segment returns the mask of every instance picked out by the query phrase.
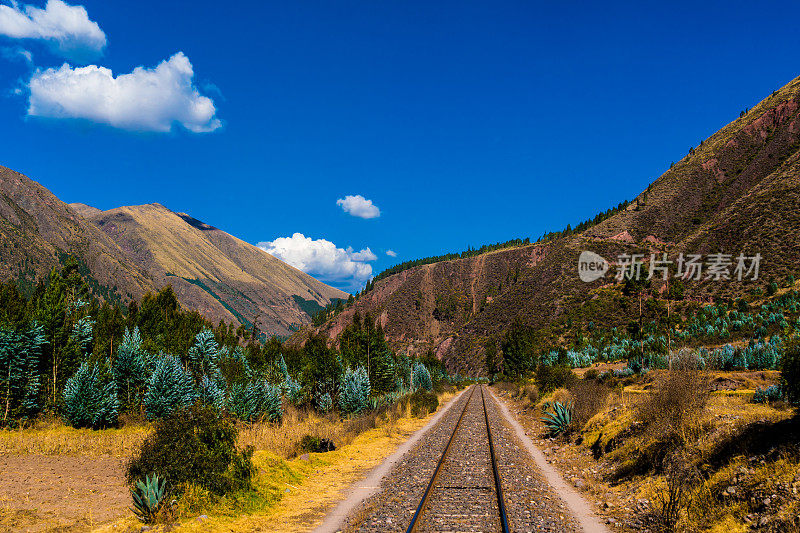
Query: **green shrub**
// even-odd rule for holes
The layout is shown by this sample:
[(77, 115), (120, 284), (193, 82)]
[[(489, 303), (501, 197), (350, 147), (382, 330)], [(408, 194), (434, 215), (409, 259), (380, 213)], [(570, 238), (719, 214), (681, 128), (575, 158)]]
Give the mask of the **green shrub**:
[(557, 366), (539, 365), (537, 369), (535, 378), (540, 391), (547, 393), (560, 388), (564, 388), (569, 386), (578, 378), (569, 367), (563, 366)]
[(788, 401), (793, 404), (800, 404), (800, 342), (792, 342), (786, 349), (781, 362), (781, 374), (783, 389)]
[(183, 484), (195, 484), (217, 495), (222, 495), (251, 487), (251, 480), (254, 470), (252, 462), (252, 448), (238, 450), (236, 446), (238, 431), (233, 424), (218, 416), (216, 412), (204, 406), (197, 405), (192, 407), (177, 410), (168, 417), (156, 422), (154, 431), (143, 443), (128, 465), (126, 475), (129, 483), (154, 474), (166, 480), (168, 491), (179, 492)]
[(63, 397), (64, 402), (63, 409), (64, 419), (75, 428), (90, 427), (95, 429), (115, 425), (117, 421), (118, 409), (118, 404), (116, 388), (114, 382), (109, 380), (104, 381), (97, 368), (91, 368), (89, 364), (84, 362), (75, 374), (67, 380), (64, 390)]
[(337, 449), (333, 442), (328, 439), (310, 435), (305, 435), (301, 441), (300, 445), (300, 449), (305, 452), (320, 453), (331, 451)]
[(409, 396), (409, 403), (412, 416), (420, 418), (424, 417), (437, 409), (439, 404), (437, 395), (424, 389), (420, 389)]
[(131, 494), (134, 506), (132, 510), (139, 520), (147, 524), (154, 523), (164, 503), (165, 489), (166, 485), (165, 481), (157, 476), (146, 476), (144, 481), (139, 480), (131, 490)]
[(563, 404), (560, 402), (556, 401), (549, 404), (545, 410), (544, 415), (540, 418), (548, 431), (548, 436), (557, 436), (568, 431), (572, 423), (572, 414), (573, 406), (571, 402), (568, 404)]
[(333, 402), (331, 396), (327, 391), (323, 394), (318, 394), (316, 401), (316, 406), (318, 411), (322, 413), (328, 412), (333, 408)]

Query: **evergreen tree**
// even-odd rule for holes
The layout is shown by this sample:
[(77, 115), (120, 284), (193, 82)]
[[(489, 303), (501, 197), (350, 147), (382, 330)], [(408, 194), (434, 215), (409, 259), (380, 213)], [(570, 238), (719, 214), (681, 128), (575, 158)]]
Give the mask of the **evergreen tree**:
[(21, 342), (20, 336), (12, 331), (0, 330), (0, 385), (2, 385), (3, 417), (4, 422), (14, 414), (12, 410), (21, 394), (23, 382), (25, 363), (23, 351), (18, 348)]
[(241, 420), (252, 422), (263, 418), (269, 421), (277, 421), (281, 419), (283, 413), (279, 388), (263, 380), (257, 380), (247, 383), (234, 384), (230, 387), (227, 405), (228, 411)]
[(144, 405), (148, 418), (162, 418), (178, 408), (193, 404), (197, 397), (191, 377), (184, 370), (178, 357), (170, 355), (164, 355), (157, 360), (152, 374), (149, 380), (147, 392), (144, 397)]
[(70, 339), (78, 349), (80, 354), (85, 357), (92, 350), (90, 350), (93, 338), (93, 329), (96, 321), (90, 316), (84, 316), (76, 321), (73, 327), (71, 334)]
[(132, 331), (127, 328), (112, 365), (112, 373), (117, 386), (121, 403), (128, 409), (138, 405), (141, 398), (141, 394), (148, 377), (148, 358), (141, 346), (142, 342), (138, 327), (134, 327)]
[(534, 333), (532, 328), (522, 323), (520, 319), (515, 319), (505, 336), (501, 344), (503, 357), (504, 372), (511, 377), (518, 377), (522, 376), (527, 372), (533, 369), (535, 361), (534, 356)]
[(188, 361), (196, 379), (199, 381), (201, 376), (209, 372), (212, 368), (219, 352), (219, 346), (211, 329), (205, 328), (196, 336), (193, 344), (188, 352)]
[(91, 368), (88, 362), (84, 362), (78, 370), (66, 383), (63, 396), (63, 411), (65, 420), (74, 427), (79, 428), (84, 427), (101, 428), (117, 424), (118, 407), (119, 407), (116, 388), (114, 382), (109, 379), (104, 380), (97, 368)]
[(354, 370), (348, 367), (345, 373), (340, 387), (339, 400), (339, 406), (342, 412), (346, 414), (357, 414), (364, 410), (367, 406), (371, 388), (369, 378), (364, 367), (359, 366)]
[(21, 377), (21, 387), (22, 395), (19, 415), (25, 418), (33, 418), (41, 409), (41, 404), (39, 396), (40, 386), (39, 365), (43, 347), (46, 343), (43, 327), (34, 323), (22, 336), (19, 348), (23, 362)]
[(433, 388), (430, 372), (424, 364), (420, 363), (416, 363), (413, 368), (411, 379), (411, 387), (413, 391), (422, 388), (429, 391)]
[(199, 400), (203, 403), (218, 410), (224, 409), (226, 405), (225, 391), (226, 387), (224, 381), (221, 376), (211, 377), (208, 375), (203, 375), (200, 382), (199, 389)]

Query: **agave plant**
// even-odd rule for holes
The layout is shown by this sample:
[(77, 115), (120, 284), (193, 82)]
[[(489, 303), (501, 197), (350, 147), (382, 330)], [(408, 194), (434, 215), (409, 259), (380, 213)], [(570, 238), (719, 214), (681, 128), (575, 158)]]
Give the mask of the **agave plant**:
[(556, 401), (551, 403), (541, 420), (547, 428), (550, 436), (556, 436), (566, 431), (572, 423), (572, 411), (573, 407), (572, 403), (565, 404)]
[(163, 504), (165, 493), (165, 480), (161, 480), (156, 474), (153, 477), (147, 476), (144, 481), (141, 480), (137, 482), (135, 487), (131, 492), (134, 507), (131, 509), (139, 520), (147, 524), (155, 521), (157, 515)]

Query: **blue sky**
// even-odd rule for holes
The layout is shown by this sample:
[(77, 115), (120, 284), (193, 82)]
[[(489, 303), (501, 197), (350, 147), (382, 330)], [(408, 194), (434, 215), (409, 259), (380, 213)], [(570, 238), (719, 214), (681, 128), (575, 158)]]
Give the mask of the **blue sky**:
[[(351, 289), (396, 262), (514, 238), (539, 235), (585, 219), (638, 193), (692, 147), (800, 73), (800, 7), (795, 3), (589, 3), (585, 5), (529, 2), (150, 2), (12, 2), (0, 0), (0, 164), (25, 173), (68, 202), (83, 202), (103, 209), (158, 201), (266, 248), (336, 286)], [(361, 196), (375, 208), (345, 196)]]

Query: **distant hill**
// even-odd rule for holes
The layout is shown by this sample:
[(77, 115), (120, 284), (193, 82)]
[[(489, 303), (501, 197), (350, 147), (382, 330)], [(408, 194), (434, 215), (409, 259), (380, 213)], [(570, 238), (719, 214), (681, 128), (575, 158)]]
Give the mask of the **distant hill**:
[[(453, 370), (480, 375), (485, 344), (497, 341), (515, 319), (535, 328), (539, 345), (558, 344), (591, 326), (624, 327), (636, 312), (611, 275), (587, 285), (578, 279), (577, 264), (581, 250), (593, 250), (612, 262), (622, 253), (667, 253), (674, 260), (679, 252), (706, 254), (720, 252), (763, 256), (760, 281), (685, 282), (685, 296), (677, 309), (716, 299), (733, 299), (749, 293), (755, 286), (763, 287), (768, 279), (782, 280), (800, 270), (800, 78), (796, 78), (706, 140), (655, 181), (627, 206), (580, 232), (536, 244), (513, 246), (470, 257), (411, 267), (378, 280), (357, 302), (316, 329), (334, 339), (357, 311), (379, 319), (391, 344), (397, 349), (419, 354), (431, 349)], [(655, 281), (649, 297), (655, 300), (663, 297), (663, 282)], [(302, 342), (311, 330), (307, 329), (294, 337), (294, 342)], [(643, 312), (657, 313), (656, 306)]]
[(287, 335), (298, 326), (309, 322), (311, 314), (338, 298), (346, 298), (348, 294), (329, 286), (290, 266), (260, 249), (182, 213), (175, 213), (159, 204), (125, 207), (104, 211), (82, 204), (67, 205), (39, 184), (20, 174), (0, 166), (0, 280), (16, 279), (29, 287), (52, 268), (62, 265), (68, 255), (76, 256), (96, 295), (109, 300), (129, 301), (171, 283), (183, 308), (199, 311), (210, 319), (250, 325), (257, 316), (259, 329), (269, 334)]

